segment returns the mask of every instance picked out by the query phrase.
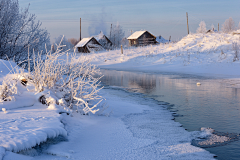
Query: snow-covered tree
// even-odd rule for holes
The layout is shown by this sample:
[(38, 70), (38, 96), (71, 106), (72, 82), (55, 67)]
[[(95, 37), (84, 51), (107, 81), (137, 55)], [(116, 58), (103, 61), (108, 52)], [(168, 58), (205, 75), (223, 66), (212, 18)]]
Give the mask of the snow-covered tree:
[(207, 29), (206, 31), (206, 25), (204, 21), (201, 21), (199, 25), (199, 27), (196, 32), (199, 33), (206, 33)]
[(230, 18), (226, 20), (222, 26), (222, 30), (224, 33), (228, 33), (233, 31), (234, 29), (235, 31), (235, 23), (231, 17)]
[[(45, 29), (41, 29), (41, 23), (38, 21), (36, 21), (36, 15), (28, 13), (29, 7), (28, 7), (20, 11), (18, 0), (0, 0), (0, 59), (14, 59), (17, 64), (23, 61), (28, 59), (28, 50), (32, 52), (33, 50), (38, 51), (45, 49), (45, 44), (50, 44), (49, 34)], [(30, 58), (33, 55), (29, 54)], [(23, 65), (24, 63), (19, 64)]]
[(117, 23), (117, 25), (113, 25), (111, 32), (111, 36), (110, 39), (113, 44), (113, 46), (120, 47), (122, 39), (124, 38), (125, 33), (120, 25)]

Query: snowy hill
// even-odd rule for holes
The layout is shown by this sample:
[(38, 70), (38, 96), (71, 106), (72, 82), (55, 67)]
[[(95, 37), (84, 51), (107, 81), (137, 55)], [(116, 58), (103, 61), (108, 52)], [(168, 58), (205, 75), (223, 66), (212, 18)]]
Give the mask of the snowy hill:
[[(128, 48), (124, 49), (123, 54), (118, 50), (103, 52), (96, 54), (93, 53), (85, 56), (92, 59), (93, 63), (97, 64), (101, 68), (107, 68), (123, 70), (165, 72), (192, 73), (206, 75), (208, 74), (211, 75), (213, 74), (221, 76), (240, 76), (240, 72), (235, 69), (240, 66), (240, 61), (238, 60), (240, 52), (239, 48), (240, 44), (240, 34), (211, 33), (206, 34), (190, 34), (183, 38), (177, 43), (166, 43), (168, 44), (161, 43), (158, 45), (134, 48)], [(236, 47), (232, 47), (236, 44)]]

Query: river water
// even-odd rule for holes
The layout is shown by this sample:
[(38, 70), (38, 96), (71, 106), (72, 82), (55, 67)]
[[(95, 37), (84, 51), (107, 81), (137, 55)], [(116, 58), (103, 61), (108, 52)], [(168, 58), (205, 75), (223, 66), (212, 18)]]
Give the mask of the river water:
[[(220, 84), (221, 80), (212, 78), (189, 75), (177, 75), (155, 74), (136, 72), (132, 72), (109, 70), (101, 70), (104, 76), (101, 80), (104, 85), (115, 86), (126, 88), (130, 92), (135, 92), (142, 93), (148, 97), (156, 100), (170, 103), (169, 108), (170, 112), (173, 112), (175, 117), (175, 121), (180, 122), (187, 131), (198, 131), (202, 127), (208, 127), (214, 129), (218, 135), (222, 136), (222, 135), (231, 137), (232, 134), (234, 139), (226, 143), (221, 143), (209, 146), (199, 146), (217, 155), (217, 159), (240, 159), (240, 143), (239, 139), (240, 129), (240, 89), (227, 86), (224, 82)], [(201, 83), (201, 85), (197, 85), (197, 81)]]

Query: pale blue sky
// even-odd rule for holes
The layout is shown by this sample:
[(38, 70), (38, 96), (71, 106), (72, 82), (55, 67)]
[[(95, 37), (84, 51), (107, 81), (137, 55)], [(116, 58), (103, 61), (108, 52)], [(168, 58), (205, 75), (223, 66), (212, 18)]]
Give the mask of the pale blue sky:
[(51, 41), (60, 35), (64, 35), (68, 38), (79, 38), (79, 18), (82, 17), (82, 38), (90, 36), (99, 33), (101, 29), (108, 37), (111, 24), (116, 24), (117, 22), (124, 28), (126, 38), (129, 35), (131, 30), (135, 31), (140, 30), (147, 30), (151, 32), (156, 36), (162, 35), (163, 37), (167, 39), (171, 36), (173, 40), (178, 40), (187, 34), (186, 19), (186, 13), (188, 11), (190, 32), (195, 32), (201, 20), (205, 21), (206, 25), (210, 30), (212, 23), (217, 29), (217, 24), (220, 23), (220, 28), (227, 18), (232, 17), (235, 22), (236, 26), (238, 26), (240, 19), (240, 0), (203, 0), (199, 1), (189, 0), (170, 0), (168, 1), (158, 0), (84, 0), (19, 0), (20, 7), (26, 7), (30, 2), (30, 13), (36, 14), (38, 20), (42, 21), (42, 26), (48, 30), (51, 36)]

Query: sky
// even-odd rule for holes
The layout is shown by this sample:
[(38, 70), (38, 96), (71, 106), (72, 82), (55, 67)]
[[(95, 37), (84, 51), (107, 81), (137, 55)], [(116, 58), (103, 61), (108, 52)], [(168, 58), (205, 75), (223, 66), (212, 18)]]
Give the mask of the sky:
[(132, 32), (140, 30), (147, 30), (156, 36), (161, 36), (168, 40), (171, 35), (171, 40), (178, 40), (187, 35), (187, 27), (186, 12), (188, 12), (189, 24), (189, 28), (190, 32), (195, 33), (201, 21), (205, 21), (208, 30), (213, 24), (217, 30), (218, 22), (220, 25), (220, 29), (225, 20), (232, 17), (235, 22), (236, 28), (240, 21), (240, 12), (239, 8), (240, 4), (240, 0), (203, 0), (199, 1), (187, 0), (171, 0), (167, 1), (161, 0), (93, 0), (90, 1), (86, 0), (19, 0), (20, 7), (25, 9), (30, 3), (29, 12), (36, 15), (38, 20), (42, 23), (42, 27), (47, 29), (50, 34), (52, 43), (59, 35), (63, 35), (67, 38), (74, 38), (79, 39), (80, 35), (80, 17), (82, 21), (82, 38), (89, 37), (97, 34), (101, 31), (109, 37), (111, 25), (115, 25), (118, 23), (123, 29), (125, 33), (125, 37), (128, 37)]

